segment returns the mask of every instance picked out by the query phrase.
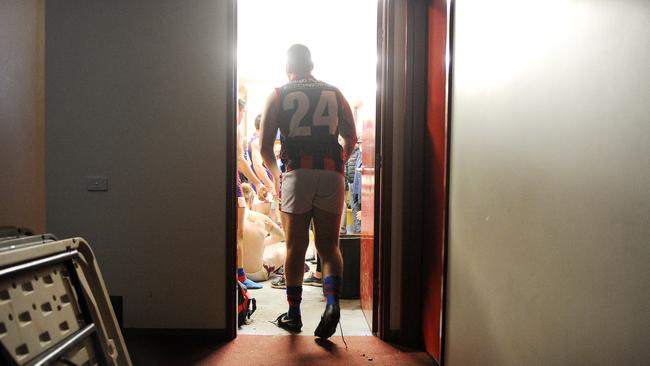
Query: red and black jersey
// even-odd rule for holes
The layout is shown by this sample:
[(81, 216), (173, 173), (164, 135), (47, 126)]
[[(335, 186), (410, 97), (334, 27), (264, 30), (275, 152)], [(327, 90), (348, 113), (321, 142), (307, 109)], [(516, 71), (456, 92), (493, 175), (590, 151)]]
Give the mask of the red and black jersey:
[(343, 173), (343, 167), (344, 155), (342, 147), (338, 142), (339, 130), (339, 121), (344, 116), (342, 107), (343, 97), (337, 88), (324, 82), (310, 78), (291, 81), (283, 86), (276, 89), (276, 95), (279, 113), (278, 122), (281, 134), (281, 158), (286, 167), (286, 171), (298, 169), (321, 169), (337, 171)]

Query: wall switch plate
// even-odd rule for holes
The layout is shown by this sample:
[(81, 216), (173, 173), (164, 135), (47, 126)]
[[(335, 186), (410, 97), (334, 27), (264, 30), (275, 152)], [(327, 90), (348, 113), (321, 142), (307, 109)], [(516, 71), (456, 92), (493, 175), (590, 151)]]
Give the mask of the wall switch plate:
[(103, 176), (88, 176), (86, 180), (87, 184), (87, 190), (90, 191), (108, 191), (108, 178)]

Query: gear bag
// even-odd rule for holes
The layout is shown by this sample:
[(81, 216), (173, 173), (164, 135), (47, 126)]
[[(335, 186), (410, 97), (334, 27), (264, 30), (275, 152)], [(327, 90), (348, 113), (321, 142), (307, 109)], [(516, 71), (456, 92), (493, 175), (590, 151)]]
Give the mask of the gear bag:
[(256, 302), (255, 298), (251, 298), (245, 286), (239, 281), (237, 281), (238, 287), (238, 306), (237, 310), (238, 318), (238, 327), (240, 327), (246, 323), (246, 319), (251, 317), (251, 316), (256, 310)]

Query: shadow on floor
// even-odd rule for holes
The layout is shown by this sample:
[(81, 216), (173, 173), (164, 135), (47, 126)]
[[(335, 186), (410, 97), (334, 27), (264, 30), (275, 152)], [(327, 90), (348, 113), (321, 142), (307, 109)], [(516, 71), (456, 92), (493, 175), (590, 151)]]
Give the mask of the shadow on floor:
[(213, 336), (185, 334), (160, 334), (156, 332), (150, 332), (139, 330), (124, 330), (124, 335), (128, 350), (134, 366), (165, 365), (195, 365), (199, 363), (210, 355), (222, 348), (226, 343), (221, 342)]
[(161, 365), (179, 365), (222, 366), (235, 365), (239, 366), (256, 365), (274, 366), (323, 365), (436, 365), (426, 353), (395, 346), (384, 342), (373, 336), (356, 336), (346, 337), (347, 348), (341, 337), (334, 337), (329, 340), (319, 340), (313, 337), (299, 336), (262, 336), (240, 335), (234, 341), (226, 343), (218, 342), (214, 336), (198, 335), (175, 335), (147, 334), (147, 332), (125, 330), (125, 338), (134, 366)]

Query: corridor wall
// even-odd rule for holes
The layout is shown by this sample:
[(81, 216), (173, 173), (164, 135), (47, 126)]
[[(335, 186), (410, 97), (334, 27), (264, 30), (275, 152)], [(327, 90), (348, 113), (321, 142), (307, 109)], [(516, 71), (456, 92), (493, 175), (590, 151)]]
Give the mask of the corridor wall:
[(0, 0), (0, 201), (0, 226), (7, 225), (27, 228), (39, 233), (45, 230), (44, 133), (44, 57), (43, 53), (44, 23), (44, 4), (42, 0), (28, 0), (22, 1)]
[[(91, 1), (59, 0), (46, 3), (46, 167), (47, 229), (61, 237), (84, 236), (93, 246), (111, 294), (123, 296), (125, 328), (223, 329), (225, 309), (223, 268), (225, 264), (226, 114), (228, 58), (235, 53), (228, 49), (227, 1), (200, 1), (147, 0)], [(108, 191), (88, 191), (94, 177), (107, 177)]]

